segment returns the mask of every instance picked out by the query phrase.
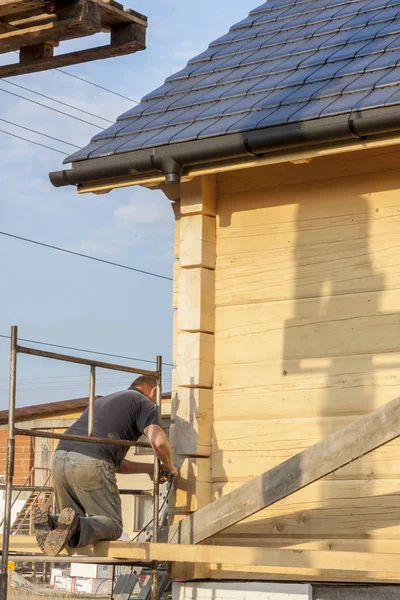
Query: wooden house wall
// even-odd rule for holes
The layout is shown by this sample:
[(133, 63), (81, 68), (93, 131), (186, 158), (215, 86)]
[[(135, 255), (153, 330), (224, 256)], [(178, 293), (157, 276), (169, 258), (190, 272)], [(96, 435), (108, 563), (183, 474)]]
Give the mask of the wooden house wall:
[[(400, 395), (400, 151), (394, 147), (388, 151), (369, 151), (316, 160), (305, 164), (286, 164), (218, 176), (215, 290), (215, 369), (213, 387), (212, 500), (294, 455), (358, 417)], [(220, 534), (212, 541), (223, 544), (292, 546), (308, 544), (374, 551), (400, 538), (400, 441), (395, 441), (302, 491)]]

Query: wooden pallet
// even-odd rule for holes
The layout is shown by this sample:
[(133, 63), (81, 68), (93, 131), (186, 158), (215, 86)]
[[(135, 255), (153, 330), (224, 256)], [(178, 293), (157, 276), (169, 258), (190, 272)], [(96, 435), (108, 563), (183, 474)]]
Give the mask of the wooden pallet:
[[(0, 53), (19, 51), (19, 62), (0, 66), (0, 78), (46, 70), (111, 57), (133, 53), (145, 48), (147, 18), (134, 10), (126, 9), (114, 0), (55, 0), (55, 14), (46, 14), (42, 0), (0, 0)], [(54, 49), (63, 41), (89, 36), (99, 32), (109, 33), (110, 39), (109, 44), (63, 54), (54, 55)]]

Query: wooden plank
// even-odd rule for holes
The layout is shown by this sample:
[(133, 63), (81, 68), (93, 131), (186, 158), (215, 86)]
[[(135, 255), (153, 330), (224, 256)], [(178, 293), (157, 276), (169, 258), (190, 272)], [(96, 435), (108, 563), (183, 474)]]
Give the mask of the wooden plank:
[(129, 23), (129, 22), (138, 24), (142, 27), (147, 27), (147, 17), (129, 9), (124, 10), (123, 5), (117, 2), (106, 0), (95, 0), (101, 9), (102, 15), (102, 24), (111, 26), (120, 24), (125, 22)]
[[(336, 155), (336, 150), (332, 147), (329, 154), (324, 156), (318, 156), (318, 152), (311, 153), (315, 156), (309, 164), (294, 164), (288, 161), (296, 156), (288, 157), (278, 164), (270, 164), (253, 168), (251, 174), (245, 169), (236, 168), (228, 173), (218, 173), (218, 189), (220, 195), (231, 194), (264, 188), (270, 189), (292, 185), (299, 186), (303, 184), (331, 180), (338, 178), (347, 179), (350, 186), (354, 177), (368, 173), (380, 173), (381, 179), (386, 179), (386, 172), (383, 178), (382, 173), (392, 169), (397, 170), (400, 165), (399, 147), (373, 148), (357, 148), (354, 152), (342, 146)], [(325, 191), (329, 194), (329, 188), (325, 186)]]
[[(325, 358), (300, 361), (300, 370), (298, 361), (285, 361), (285, 368), (280, 360), (259, 361), (255, 356), (253, 361), (241, 364), (216, 364), (215, 377), (214, 417), (216, 421), (239, 420), (245, 418), (249, 420), (340, 416), (365, 414), (389, 401), (400, 392), (400, 353), (394, 352), (387, 354), (344, 355), (333, 360)], [(252, 402), (247, 402), (250, 393)], [(251, 390), (248, 384), (251, 380)]]
[(170, 496), (169, 505), (170, 509), (175, 519), (181, 515), (187, 516), (188, 514), (205, 506), (211, 502), (211, 492), (212, 488), (211, 479), (211, 462), (210, 458), (176, 457), (176, 463), (179, 468), (179, 475), (174, 485), (174, 494)]
[(400, 436), (400, 397), (332, 434), (313, 446), (240, 487), (215, 502), (191, 515), (170, 529), (170, 540), (182, 543), (198, 543), (214, 535), (303, 488)]
[[(383, 584), (398, 584), (400, 580), (395, 572), (382, 571), (375, 571), (365, 570), (364, 572), (356, 570), (343, 570), (314, 568), (311, 566), (307, 568), (299, 568), (256, 566), (249, 566), (245, 569), (231, 564), (210, 564), (207, 578), (214, 580), (270, 581), (295, 582), (301, 581), (314, 582), (325, 582), (343, 584), (347, 583), (356, 584), (375, 584), (379, 583)], [(184, 578), (184, 572), (180, 575)]]
[[(256, 548), (224, 546), (147, 543), (117, 542), (101, 542), (93, 546), (71, 550), (69, 554), (65, 550), (58, 556), (84, 556), (96, 559), (126, 559), (144, 562), (155, 560), (162, 562), (221, 563), (244, 566), (248, 565), (278, 567), (323, 569), (347, 571), (373, 571), (390, 572), (400, 576), (400, 565), (397, 554), (379, 554), (373, 555), (363, 552), (340, 552), (284, 549)], [(36, 539), (28, 536), (10, 536), (10, 553), (31, 553), (37, 550)], [(46, 557), (50, 562), (55, 557)]]
[(185, 269), (181, 268), (179, 274), (178, 311), (178, 326), (181, 331), (213, 333), (215, 330), (215, 275), (214, 271), (203, 268)]
[[(386, 290), (384, 294), (377, 292), (335, 296), (329, 298), (325, 304), (314, 298), (297, 300), (294, 315), (293, 304), (289, 302), (277, 302), (225, 307), (216, 310), (216, 363), (220, 366), (282, 359), (282, 372), (286, 371), (286, 376), (292, 378), (302, 371), (302, 361), (318, 359), (339, 359), (344, 356), (359, 355), (371, 355), (398, 352), (400, 289)], [(286, 367), (286, 361), (291, 361), (291, 372)]]
[(172, 306), (175, 310), (176, 309), (178, 308), (179, 300), (179, 285), (180, 265), (179, 260), (175, 260), (173, 264), (173, 279), (172, 302)]
[(214, 368), (214, 335), (205, 333), (188, 333), (184, 332), (177, 335), (177, 357), (176, 380), (178, 386), (185, 387), (189, 387), (212, 388), (213, 384)]
[(41, 0), (0, 0), (0, 18), (2, 18), (12, 14), (25, 12), (35, 10), (40, 10), (41, 4)]
[(0, 24), (5, 23), (10, 26), (10, 30), (20, 30), (28, 28), (34, 25), (46, 24), (57, 20), (56, 15), (52, 14), (43, 13), (39, 14), (33, 14), (32, 12), (22, 13), (23, 14), (12, 15), (8, 17), (4, 20), (0, 20)]
[(188, 456), (210, 456), (212, 448), (213, 404), (213, 390), (207, 389), (185, 388), (178, 388), (174, 394), (174, 399), (176, 408), (174, 414), (174, 420), (176, 427), (176, 451), (177, 455)]
[(216, 218), (200, 215), (192, 215), (180, 218), (180, 259), (182, 267), (204, 267), (210, 269), (215, 269), (216, 257)]
[(132, 42), (121, 46), (112, 46), (110, 45), (87, 49), (59, 55), (57, 55), (52, 58), (44, 58), (27, 63), (19, 64), (19, 63), (0, 66), (0, 78), (8, 77), (25, 74), (39, 72), (76, 64), (80, 64), (93, 61), (130, 54), (145, 49), (136, 42)]
[[(269, 453), (267, 449), (240, 451), (219, 451), (212, 455), (213, 477), (214, 482), (238, 481), (244, 482), (254, 477), (277, 466), (294, 455), (295, 451), (286, 449), (280, 451), (275, 448)], [(327, 480), (362, 480), (366, 478), (376, 481), (382, 479), (395, 479), (398, 475), (398, 458), (400, 450), (399, 441), (394, 441), (378, 449), (372, 454), (365, 456), (350, 464), (326, 476)]]
[(205, 175), (207, 176), (198, 177), (189, 182), (181, 184), (181, 214), (187, 216), (185, 215), (201, 214), (215, 217), (217, 208), (217, 194), (216, 177), (213, 175)]
[[(350, 480), (328, 481), (324, 479), (255, 514), (218, 535), (213, 537), (212, 542), (216, 544), (267, 546), (276, 538), (284, 546), (291, 545), (295, 546), (298, 540), (322, 540), (328, 545), (331, 538), (353, 539), (367, 542), (375, 540), (400, 540), (400, 481), (395, 479), (389, 480)], [(217, 499), (242, 485), (240, 482), (232, 483), (217, 482), (213, 484), (212, 500)], [(380, 550), (370, 548), (371, 552)]]
[(87, 15), (82, 19), (78, 17), (74, 18), (61, 20), (30, 27), (25, 29), (17, 30), (2, 34), (0, 34), (0, 52), (5, 53), (20, 49), (23, 46), (28, 46), (54, 39), (58, 41), (78, 38), (87, 36), (101, 31), (101, 25), (100, 20), (96, 18), (96, 15)]
[[(399, 240), (400, 206), (398, 190), (397, 171), (392, 171), (383, 178), (381, 174), (364, 175), (349, 182), (347, 178), (317, 184), (247, 192), (245, 203), (240, 193), (220, 197), (218, 202), (219, 210), (217, 237), (218, 255), (216, 287), (217, 291), (216, 302), (218, 306), (311, 297), (320, 297), (369, 291), (381, 291), (398, 287), (399, 269), (396, 253)], [(259, 284), (261, 276), (264, 284)]]
[(42, 43), (31, 46), (24, 47), (20, 49), (20, 60), (21, 64), (26, 63), (30, 63), (31, 61), (50, 58), (54, 57), (54, 47), (53, 43), (47, 43)]

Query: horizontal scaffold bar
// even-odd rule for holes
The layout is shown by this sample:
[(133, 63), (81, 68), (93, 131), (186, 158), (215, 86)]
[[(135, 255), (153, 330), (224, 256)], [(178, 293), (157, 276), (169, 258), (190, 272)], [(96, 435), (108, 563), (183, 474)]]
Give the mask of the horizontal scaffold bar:
[(399, 553), (375, 554), (364, 552), (309, 550), (231, 546), (166, 544), (158, 543), (101, 542), (92, 547), (80, 548), (69, 555), (65, 551), (57, 557), (33, 556), (38, 550), (35, 538), (27, 536), (11, 536), (10, 543), (10, 560), (64, 562), (79, 560), (89, 560), (94, 563), (106, 563), (111, 560), (144, 563), (154, 561), (165, 562), (237, 565), (238, 566), (259, 566), (298, 569), (338, 570), (342, 572), (385, 573), (397, 578), (400, 576), (400, 566)]
[(15, 435), (18, 435), (31, 437), (67, 440), (80, 442), (97, 443), (106, 444), (116, 446), (151, 448), (151, 444), (147, 442), (135, 442), (127, 440), (112, 439), (106, 438), (99, 438), (66, 434), (37, 430), (30, 430), (18, 428), (14, 428)]
[(96, 367), (105, 369), (118, 371), (141, 375), (147, 375), (157, 377), (158, 373), (157, 371), (140, 369), (123, 365), (118, 365), (113, 363), (109, 363), (67, 355), (60, 354), (36, 349), (24, 347), (17, 345), (17, 353), (26, 354), (50, 359)]

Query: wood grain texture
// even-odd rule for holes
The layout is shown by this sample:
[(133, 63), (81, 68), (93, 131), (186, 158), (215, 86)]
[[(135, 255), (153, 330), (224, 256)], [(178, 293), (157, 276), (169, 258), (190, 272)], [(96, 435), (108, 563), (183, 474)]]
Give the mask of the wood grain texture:
[(180, 221), (180, 259), (182, 267), (204, 267), (210, 269), (215, 269), (216, 255), (216, 218), (203, 215), (192, 215), (190, 216), (182, 217)]
[(283, 366), (282, 360), (259, 361), (256, 356), (252, 362), (216, 365), (214, 414), (217, 421), (240, 420), (245, 417), (247, 420), (341, 416), (356, 414), (364, 414), (384, 404), (400, 393), (400, 353), (394, 352), (388, 354), (344, 355), (333, 360), (329, 358), (300, 360), (301, 370), (297, 360), (287, 360)]
[(249, 190), (244, 201), (242, 192), (220, 196), (218, 203), (219, 210), (217, 236), (217, 306), (312, 297), (316, 298), (367, 291), (381, 291), (399, 286), (399, 267), (396, 259), (399, 237), (400, 205), (398, 199), (398, 184), (397, 171), (390, 171), (383, 176), (376, 173), (326, 182), (309, 183), (295, 188), (289, 185), (274, 189)]
[(215, 175), (206, 175), (204, 176), (197, 177), (191, 181), (181, 185), (181, 214), (186, 215), (201, 214), (215, 217), (217, 208), (217, 184)]
[[(335, 481), (321, 480), (243, 521), (214, 537), (212, 543), (224, 543), (232, 545), (269, 545), (276, 539), (276, 543), (297, 545), (297, 540), (317, 540), (328, 545), (331, 538), (364, 542), (364, 547), (373, 550), (375, 540), (400, 540), (400, 482), (396, 479), (386, 480), (341, 480)], [(213, 500), (239, 487), (242, 483), (225, 483), (219, 482), (213, 484)], [(332, 521), (336, 525), (332, 529)]]
[[(386, 354), (399, 351), (400, 320), (397, 309), (400, 305), (400, 289), (386, 290), (384, 294), (373, 292), (330, 297), (325, 306), (313, 298), (302, 299), (297, 302), (294, 315), (293, 304), (289, 302), (279, 302), (226, 307), (219, 308), (216, 312), (216, 361), (218, 365), (283, 359), (283, 369), (286, 371), (284, 361), (299, 361), (307, 359), (332, 358), (354, 355)], [(292, 370), (288, 375), (292, 375), (297, 372)]]
[(181, 268), (179, 274), (178, 309), (178, 326), (180, 330), (185, 331), (211, 333), (215, 332), (215, 275), (214, 271), (203, 268), (186, 269)]
[(188, 333), (184, 332), (177, 335), (177, 357), (176, 380), (177, 385), (183, 387), (189, 387), (212, 388), (214, 372), (214, 335), (203, 333)]
[(168, 506), (176, 518), (177, 515), (186, 515), (203, 507), (209, 504), (211, 500), (212, 487), (211, 480), (211, 462), (209, 458), (177, 457), (176, 463), (179, 468), (179, 475), (174, 484), (174, 493), (171, 498)]
[(179, 281), (180, 269), (180, 265), (178, 260), (176, 260), (173, 264), (173, 283), (172, 302), (172, 306), (175, 310), (176, 309), (178, 308), (179, 300)]
[[(372, 173), (382, 173), (385, 180), (387, 171), (396, 170), (400, 165), (400, 147), (397, 142), (394, 146), (381, 146), (377, 148), (366, 148), (347, 152), (343, 149), (341, 153), (317, 157), (307, 164), (294, 164), (290, 162), (285, 162), (255, 167), (250, 170), (238, 168), (218, 175), (218, 193), (219, 197), (227, 194), (231, 195), (238, 192), (247, 193), (251, 190), (270, 188), (276, 188), (291, 185), (297, 188), (299, 185), (320, 182), (333, 181), (336, 185), (336, 179), (347, 178), (349, 182), (355, 177)], [(331, 184), (325, 188), (328, 192)]]
[(220, 532), (303, 488), (395, 439), (400, 436), (400, 397), (331, 434), (309, 448), (244, 484), (239, 488), (186, 518), (170, 530), (170, 540), (178, 540), (182, 543), (198, 543)]
[[(347, 573), (350, 577), (352, 572), (358, 572), (362, 578), (366, 574), (386, 574), (386, 577), (399, 579), (400, 573), (398, 554), (387, 553), (374, 556), (363, 552), (342, 552), (284, 549), (257, 548), (226, 546), (143, 543), (115, 542), (100, 542), (94, 546), (90, 546), (72, 551), (69, 556), (88, 557), (95, 559), (108, 558), (135, 560), (140, 562), (156, 560), (160, 562), (187, 562), (203, 564), (226, 564), (250, 567), (249, 572), (254, 572), (259, 567), (269, 567), (271, 572), (278, 572), (282, 568), (287, 574), (310, 570), (318, 572), (331, 570)], [(12, 553), (34, 552), (38, 550), (35, 539), (28, 536), (12, 536), (10, 543), (10, 549)], [(64, 549), (62, 556), (68, 555)]]
[(176, 454), (186, 456), (210, 456), (212, 448), (213, 404), (213, 391), (209, 389), (179, 388), (174, 392), (174, 413), (173, 417), (176, 428)]

